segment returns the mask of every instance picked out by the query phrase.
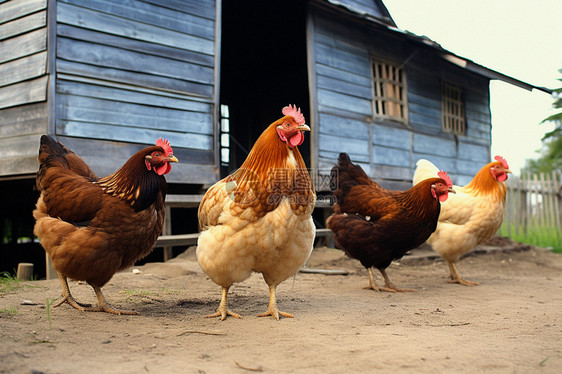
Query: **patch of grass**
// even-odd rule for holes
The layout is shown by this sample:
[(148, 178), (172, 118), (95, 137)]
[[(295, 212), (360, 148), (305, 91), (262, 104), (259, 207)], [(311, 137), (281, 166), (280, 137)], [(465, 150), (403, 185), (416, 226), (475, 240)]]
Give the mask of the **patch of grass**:
[(503, 224), (498, 233), (503, 236), (507, 236), (516, 241), (544, 248), (552, 248), (553, 252), (562, 253), (562, 237), (557, 227), (545, 227), (541, 228), (537, 227), (531, 227), (526, 230), (526, 233), (521, 226), (516, 229), (512, 224), (509, 231), (507, 225)]
[(19, 312), (16, 308), (12, 306), (13, 307), (8, 308), (4, 308), (0, 309), (0, 314), (5, 314), (3, 313), (10, 315), (18, 315), (19, 313)]
[(46, 301), (46, 311), (47, 319), (49, 323), (49, 328), (51, 328), (51, 317), (50, 312), (52, 303), (57, 299), (51, 298), (47, 298)]
[(15, 275), (11, 275), (10, 273), (6, 272), (1, 272), (0, 275), (0, 294), (4, 293), (8, 293), (13, 291), (18, 288), (21, 287), (21, 282), (17, 279)]
[(540, 367), (544, 367), (547, 366), (546, 363), (547, 361), (550, 357), (551, 356), (547, 357), (540, 362), (539, 365)]
[(139, 291), (141, 290), (135, 290), (125, 289), (119, 292), (124, 293), (130, 296), (147, 296), (152, 294), (152, 292), (148, 291), (143, 291), (145, 290)]

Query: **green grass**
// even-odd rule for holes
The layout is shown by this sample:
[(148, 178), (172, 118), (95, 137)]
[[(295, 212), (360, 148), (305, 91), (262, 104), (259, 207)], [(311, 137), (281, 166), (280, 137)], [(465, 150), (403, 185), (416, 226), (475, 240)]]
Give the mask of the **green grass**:
[(4, 308), (0, 309), (0, 314), (5, 314), (3, 313), (10, 315), (18, 315), (19, 313), (19, 312), (16, 308), (12, 306), (13, 307), (8, 308)]
[(562, 254), (562, 237), (557, 227), (548, 227), (542, 228), (532, 227), (528, 229), (526, 233), (520, 227), (517, 231), (512, 225), (511, 230), (511, 234), (510, 236), (507, 227), (504, 223), (498, 232), (502, 236), (507, 236), (516, 241), (545, 248), (552, 248), (553, 252), (560, 253)]
[(7, 272), (1, 272), (0, 275), (0, 294), (7, 293), (11, 292), (20, 287), (21, 287), (21, 283), (15, 276)]
[(52, 323), (51, 322), (51, 306), (56, 299), (52, 298), (47, 298), (46, 301), (46, 311), (47, 319), (49, 324), (49, 328), (51, 328)]

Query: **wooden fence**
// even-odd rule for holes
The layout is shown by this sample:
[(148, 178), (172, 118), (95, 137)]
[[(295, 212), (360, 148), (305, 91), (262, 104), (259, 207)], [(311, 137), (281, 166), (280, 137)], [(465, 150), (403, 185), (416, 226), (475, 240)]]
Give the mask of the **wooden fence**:
[(560, 232), (562, 217), (562, 176), (558, 173), (554, 172), (549, 174), (542, 173), (533, 175), (523, 175), (520, 177), (515, 177), (511, 176), (506, 183), (508, 188), (506, 207), (506, 215), (504, 221), (504, 226), (507, 231), (508, 236), (526, 235), (530, 232), (534, 232), (546, 229), (556, 231), (559, 240), (561, 236)]

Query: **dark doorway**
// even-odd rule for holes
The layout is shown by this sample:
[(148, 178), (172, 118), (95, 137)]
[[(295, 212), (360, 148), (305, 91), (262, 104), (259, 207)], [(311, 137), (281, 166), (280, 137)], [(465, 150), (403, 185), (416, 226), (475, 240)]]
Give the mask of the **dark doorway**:
[[(257, 138), (267, 126), (282, 116), (281, 109), (288, 104), (294, 104), (300, 107), (307, 120), (309, 119), (309, 94), (307, 70), (306, 31), (306, 17), (307, 1), (299, 0), (222, 0), (222, 22), (220, 100), (223, 110), (228, 117), (228, 125), (224, 127), (226, 137), (229, 141), (223, 138), (223, 144), (229, 151), (225, 152), (221, 172), (223, 176), (240, 167)], [(310, 165), (310, 134), (307, 134), (305, 141), (299, 148), (307, 165)]]

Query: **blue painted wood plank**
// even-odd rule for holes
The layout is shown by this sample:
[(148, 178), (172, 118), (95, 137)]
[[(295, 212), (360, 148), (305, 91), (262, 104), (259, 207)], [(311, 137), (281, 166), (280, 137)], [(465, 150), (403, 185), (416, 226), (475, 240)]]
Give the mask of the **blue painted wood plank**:
[(0, 4), (0, 24), (19, 18), (46, 8), (47, 6), (47, 0), (29, 0), (25, 1), (9, 1)]
[(0, 41), (1, 41), (14, 36), (23, 34), (27, 32), (35, 30), (42, 27), (46, 26), (46, 11), (41, 11), (12, 21), (0, 24)]
[[(153, 43), (158, 43), (174, 47), (211, 55), (215, 54), (215, 45), (214, 41), (146, 24), (136, 22), (115, 16), (64, 3), (60, 3), (57, 7), (57, 22), (70, 25), (107, 33), (131, 38)], [(96, 42), (101, 43), (104, 41), (97, 41)]]
[(47, 57), (47, 52), (45, 51), (5, 63), (0, 65), (0, 87), (6, 86), (12, 84), (38, 77), (46, 73)]
[(320, 88), (340, 93), (350, 96), (372, 100), (372, 91), (371, 87), (368, 87), (345, 82), (334, 78), (321, 75), (317, 75), (317, 87)]
[(369, 156), (369, 145), (367, 140), (350, 139), (346, 139), (339, 136), (335, 136), (326, 134), (319, 134), (319, 140), (318, 149), (322, 151), (335, 152), (339, 154), (341, 152), (345, 152), (351, 154)]
[(362, 121), (340, 117), (324, 113), (319, 113), (319, 133), (322, 133), (330, 135), (339, 136), (345, 139), (348, 138), (364, 140), (369, 138), (369, 124)]
[(441, 106), (437, 107), (431, 107), (424, 105), (420, 105), (414, 102), (408, 102), (408, 109), (410, 113), (424, 116), (427, 120), (426, 125), (434, 125), (437, 123), (440, 127), (441, 121)]
[(371, 101), (363, 99), (352, 97), (342, 94), (325, 90), (323, 89), (318, 89), (317, 95), (319, 107), (325, 106), (369, 116), (371, 115)]
[(354, 72), (350, 72), (325, 65), (318, 63), (316, 65), (316, 71), (318, 76), (323, 76), (332, 77), (336, 79), (367, 88), (371, 89), (371, 77), (362, 75), (355, 74)]
[(42, 28), (37, 30), (11, 38), (0, 43), (0, 63), (11, 61), (43, 51), (47, 49), (47, 28)]
[(411, 168), (410, 155), (410, 151), (402, 149), (390, 148), (381, 146), (373, 147), (372, 161), (376, 164), (395, 166), (407, 168)]
[(211, 19), (215, 19), (215, 0), (144, 0), (145, 2), (156, 4), (160, 6), (165, 7), (176, 10), (182, 11), (182, 12), (199, 16)]
[(139, 73), (157, 75), (172, 78), (187, 80), (202, 83), (213, 84), (214, 80), (214, 69), (202, 66), (141, 53), (134, 52), (99, 44), (95, 44), (64, 38), (58, 38), (57, 45), (57, 57), (61, 59), (97, 66), (131, 71)]
[(190, 132), (209, 135), (213, 135), (212, 113), (206, 113), (183, 111), (166, 108), (121, 102), (113, 100), (104, 100), (88, 97), (68, 95), (59, 95), (58, 100), (59, 109), (56, 114), (59, 120), (108, 124), (128, 127), (156, 129), (172, 131)]
[(429, 136), (421, 134), (414, 133), (413, 138), (413, 148), (415, 153), (434, 154), (438, 154), (444, 157), (450, 157), (455, 158), (457, 155), (456, 145), (454, 140), (450, 139), (446, 139), (434, 136)]
[(61, 120), (56, 122), (56, 134), (59, 135), (85, 138), (110, 140), (115, 141), (151, 144), (160, 137), (167, 138), (171, 144), (182, 148), (208, 150), (212, 149), (213, 145), (213, 137), (206, 135), (189, 133), (173, 132), (141, 128), (134, 128), (85, 122), (63, 121)]
[(458, 158), (484, 164), (488, 162), (488, 154), (489, 146), (459, 142), (458, 151)]
[(132, 3), (110, 0), (58, 0), (59, 3), (67, 3), (92, 10), (110, 14), (141, 23), (145, 23), (151, 25), (210, 40), (214, 40), (215, 26), (215, 21), (186, 13), (143, 1), (136, 1)]
[(397, 149), (410, 150), (411, 148), (412, 139), (410, 130), (402, 128), (385, 126), (373, 124), (373, 128), (372, 143), (378, 146), (392, 147)]
[(57, 25), (57, 26), (57, 35), (60, 37), (66, 37), (71, 39), (75, 39), (88, 42), (102, 40), (104, 44), (114, 47), (137, 52), (154, 55), (210, 67), (214, 67), (214, 56), (162, 45), (119, 36), (62, 24)]
[[(389, 182), (388, 180), (397, 181), (401, 180), (410, 182), (412, 180), (413, 172), (411, 168), (407, 167), (400, 167), (382, 164), (373, 164), (371, 167), (370, 177), (380, 182), (383, 186)], [(404, 187), (399, 190), (404, 190), (411, 186), (408, 182), (405, 189)], [(389, 189), (399, 189), (397, 188), (388, 186)]]
[(25, 81), (0, 88), (0, 109), (15, 106), (32, 103), (44, 101), (47, 99), (47, 91), (48, 77), (44, 74), (43, 76), (30, 80)]
[(332, 67), (370, 78), (371, 76), (371, 66), (369, 57), (366, 55), (360, 56), (349, 53), (343, 51), (335, 50), (327, 46), (320, 44), (315, 45), (316, 62), (325, 65)]
[(81, 77), (97, 79), (107, 85), (113, 82), (139, 87), (143, 87), (157, 89), (165, 91), (175, 92), (192, 95), (210, 100), (213, 99), (214, 86), (209, 84), (205, 84), (147, 74), (117, 69), (98, 67), (76, 62), (67, 61), (59, 59), (56, 65), (57, 73), (62, 74), (64, 73), (76, 76), (75, 80)]
[(187, 97), (180, 98), (179, 95), (168, 95), (164, 92), (158, 94), (145, 92), (135, 91), (135, 87), (126, 88), (107, 85), (107, 82), (99, 82), (99, 84), (71, 81), (59, 78), (57, 81), (57, 93), (70, 95), (91, 97), (129, 103), (135, 103), (141, 105), (147, 105), (205, 113), (211, 113), (213, 106), (211, 103), (193, 100), (193, 98)]
[[(332, 152), (322, 151), (319, 155), (319, 166), (323, 174), (328, 173), (335, 165), (339, 156), (340, 152)], [(360, 155), (348, 153), (353, 163), (360, 165), (368, 174), (370, 171), (369, 157), (364, 155)]]

